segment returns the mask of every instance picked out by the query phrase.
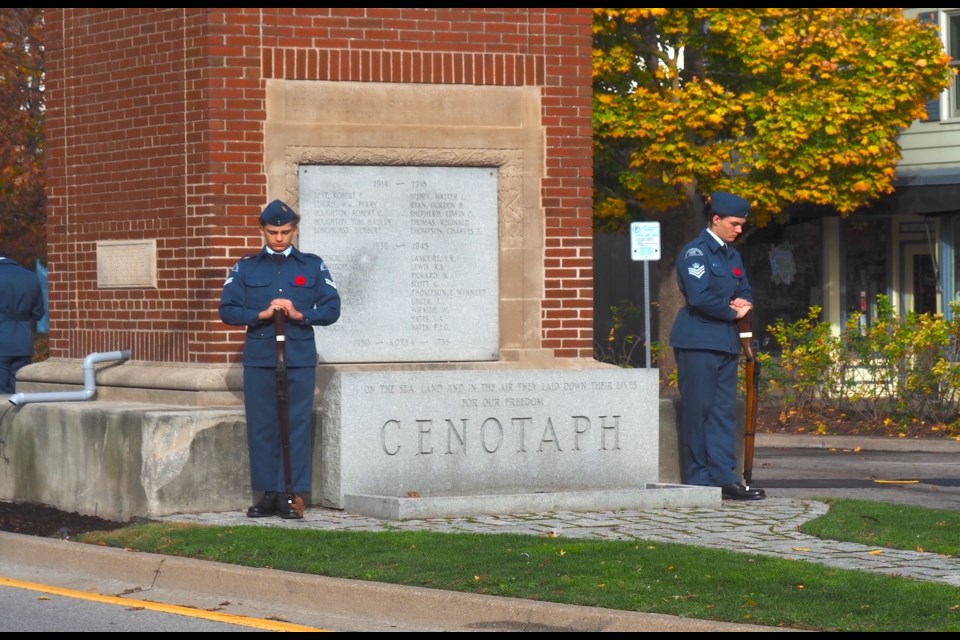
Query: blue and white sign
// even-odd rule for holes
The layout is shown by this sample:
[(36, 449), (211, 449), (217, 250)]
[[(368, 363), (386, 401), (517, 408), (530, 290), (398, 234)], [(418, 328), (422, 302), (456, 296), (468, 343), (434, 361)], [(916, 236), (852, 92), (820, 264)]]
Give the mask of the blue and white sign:
[(642, 261), (659, 260), (661, 253), (660, 226), (660, 222), (632, 222), (630, 226), (631, 246), (631, 256), (634, 261)]

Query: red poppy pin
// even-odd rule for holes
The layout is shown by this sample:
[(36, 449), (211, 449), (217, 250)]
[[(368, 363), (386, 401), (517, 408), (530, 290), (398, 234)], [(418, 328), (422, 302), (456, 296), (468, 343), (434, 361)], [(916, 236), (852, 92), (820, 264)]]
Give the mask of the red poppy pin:
[(296, 286), (304, 286), (307, 282), (305, 277), (301, 275), (297, 275), (294, 281), (294, 282)]
[(742, 272), (741, 269), (737, 268), (734, 268), (733, 271), (733, 275), (738, 278), (742, 276)]

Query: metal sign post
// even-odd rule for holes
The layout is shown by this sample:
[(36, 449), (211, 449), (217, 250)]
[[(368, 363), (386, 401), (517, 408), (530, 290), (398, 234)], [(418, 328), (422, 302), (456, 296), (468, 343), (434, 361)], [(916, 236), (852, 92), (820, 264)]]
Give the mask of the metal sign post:
[(651, 336), (649, 278), (649, 260), (659, 260), (661, 252), (660, 227), (660, 222), (632, 222), (630, 226), (631, 248), (631, 256), (633, 261), (643, 261), (644, 275), (644, 307), (646, 359), (646, 368), (651, 368)]

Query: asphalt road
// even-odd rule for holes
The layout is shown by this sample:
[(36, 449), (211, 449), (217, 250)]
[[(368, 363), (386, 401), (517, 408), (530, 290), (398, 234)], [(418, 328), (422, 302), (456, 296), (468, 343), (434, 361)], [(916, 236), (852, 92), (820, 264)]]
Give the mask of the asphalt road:
[(838, 497), (895, 503), (937, 509), (960, 510), (960, 443), (952, 441), (944, 443), (944, 450), (937, 451), (889, 450), (862, 449), (863, 440), (851, 440), (846, 447), (814, 448), (782, 448), (758, 447), (755, 451), (752, 485), (764, 488), (771, 496), (800, 498), (823, 498)]

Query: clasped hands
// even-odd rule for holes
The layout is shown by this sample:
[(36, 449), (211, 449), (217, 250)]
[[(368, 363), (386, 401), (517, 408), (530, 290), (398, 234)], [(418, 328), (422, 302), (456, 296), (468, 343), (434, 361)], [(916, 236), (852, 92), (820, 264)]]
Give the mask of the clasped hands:
[(736, 298), (728, 305), (737, 312), (737, 318), (738, 320), (744, 317), (752, 308), (752, 304), (750, 301), (740, 298)]
[(304, 317), (303, 313), (299, 312), (295, 307), (291, 300), (278, 298), (271, 301), (268, 307), (258, 314), (259, 320), (267, 320), (273, 318), (277, 310), (283, 310), (290, 319), (296, 321), (302, 321)]

